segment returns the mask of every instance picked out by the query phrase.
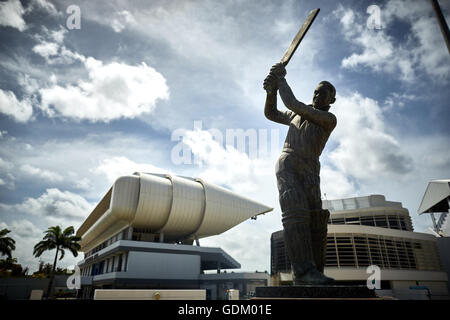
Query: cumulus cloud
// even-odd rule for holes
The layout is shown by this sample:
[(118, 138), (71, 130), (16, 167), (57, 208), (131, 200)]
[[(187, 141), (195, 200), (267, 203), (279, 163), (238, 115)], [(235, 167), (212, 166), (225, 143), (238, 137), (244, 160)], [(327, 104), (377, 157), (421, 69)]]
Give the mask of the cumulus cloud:
[(44, 31), (46, 32), (48, 37), (56, 42), (56, 43), (61, 44), (63, 43), (65, 36), (68, 31), (67, 29), (62, 26), (59, 27), (59, 30), (48, 30), (44, 25), (43, 27)]
[(116, 62), (106, 64), (89, 56), (84, 63), (90, 78), (86, 81), (80, 81), (75, 85), (62, 86), (56, 85), (39, 90), (41, 97), (41, 109), (50, 117), (58, 116), (80, 120), (86, 119), (95, 122), (108, 122), (115, 119), (124, 118), (133, 118), (144, 113), (150, 113), (155, 107), (157, 101), (168, 99), (169, 93), (165, 78), (153, 68), (144, 63), (134, 66)]
[(6, 174), (6, 177), (0, 178), (1, 182), (0, 185), (5, 187), (6, 188), (10, 190), (15, 190), (15, 182), (16, 178), (11, 174), (7, 173), (9, 174)]
[(15, 165), (11, 162), (7, 160), (5, 160), (1, 158), (0, 159), (0, 169), (3, 171), (7, 171), (11, 170), (14, 166)]
[(115, 157), (111, 158), (102, 160), (98, 167), (91, 170), (91, 172), (104, 175), (111, 183), (115, 181), (120, 176), (133, 174), (134, 172), (157, 173), (170, 173), (170, 171), (165, 169), (160, 168), (151, 164), (141, 163), (137, 163), (128, 159), (125, 157)]
[(358, 179), (363, 179), (367, 180), (393, 176), (401, 177), (409, 173), (413, 168), (413, 161), (402, 149), (397, 140), (389, 133), (387, 128), (384, 123), (382, 110), (378, 102), (372, 99), (365, 97), (358, 93), (346, 97), (342, 96), (338, 96), (334, 109), (338, 119), (338, 124), (332, 135), (333, 139), (338, 142), (338, 146), (327, 155), (335, 166), (344, 173)]
[(35, 53), (43, 57), (48, 64), (70, 64), (76, 61), (82, 62), (88, 75), (88, 80), (81, 80), (77, 83), (64, 86), (59, 85), (55, 75), (50, 79), (51, 86), (42, 88), (38, 91), (41, 97), (40, 109), (48, 116), (70, 118), (77, 120), (88, 120), (94, 122), (108, 122), (115, 119), (124, 118), (133, 118), (139, 115), (152, 112), (158, 100), (165, 100), (169, 98), (169, 90), (164, 77), (153, 68), (144, 63), (135, 66), (117, 62), (105, 64), (101, 61), (91, 57), (86, 57), (76, 52), (71, 51), (64, 46), (64, 36), (67, 31), (63, 28), (51, 31), (44, 27), (44, 34), (35, 36), (38, 42), (32, 49)]
[(57, 173), (47, 170), (35, 167), (28, 164), (27, 164), (20, 166), (20, 170), (26, 174), (33, 176), (37, 178), (47, 180), (51, 182), (59, 182), (63, 181), (63, 177)]
[[(450, 73), (449, 57), (437, 24), (431, 12), (431, 6), (424, 2), (414, 2), (399, 0), (389, 0), (381, 10), (381, 16), (382, 30), (368, 29), (366, 23), (368, 16), (363, 15), (341, 5), (333, 13), (340, 21), (345, 39), (360, 49), (342, 60), (342, 67), (356, 70), (360, 67), (367, 67), (376, 72), (382, 72), (397, 76), (402, 80), (408, 82), (416, 80), (419, 71), (425, 71), (430, 77), (442, 80), (447, 80)], [(389, 35), (394, 21), (400, 21), (408, 24), (411, 28), (411, 33), (406, 40), (400, 40)]]
[[(14, 172), (17, 175), (18, 179), (23, 181), (24, 178), (28, 180), (38, 179), (39, 183), (43, 185), (44, 183), (57, 184), (62, 185), (66, 183), (72, 187), (79, 189), (83, 189), (87, 190), (91, 188), (89, 180), (86, 178), (80, 178), (74, 172), (70, 172), (64, 176), (54, 171), (45, 169), (29, 164), (16, 165), (13, 163), (0, 157), (0, 185), (4, 185), (10, 189), (14, 187), (14, 182), (17, 178), (11, 174)], [(34, 149), (30, 144), (24, 144), (25, 150), (30, 151)], [(22, 159), (27, 161), (30, 159)], [(39, 162), (34, 159), (35, 162)]]
[(46, 13), (50, 13), (52, 15), (60, 15), (61, 13), (62, 12), (58, 12), (54, 5), (50, 2), (46, 0), (32, 0), (30, 4), (27, 8), (27, 11), (35, 10), (37, 9), (41, 9), (45, 11)]
[(31, 1), (27, 8), (24, 8), (20, 0), (8, 0), (0, 2), (0, 26), (7, 26), (18, 29), (21, 32), (26, 30), (27, 26), (23, 16), (36, 8), (43, 9), (47, 12), (54, 15), (59, 14), (53, 4), (45, 0), (35, 0)]
[(29, 99), (25, 98), (22, 100), (18, 100), (14, 92), (10, 91), (5, 91), (0, 88), (0, 112), (9, 116), (18, 122), (25, 122), (29, 121), (32, 117), (33, 110), (32, 105)]
[(42, 195), (37, 198), (27, 197), (22, 203), (16, 204), (0, 204), (1, 209), (7, 212), (16, 212), (38, 216), (45, 220), (50, 224), (59, 224), (66, 225), (69, 223), (79, 223), (90, 213), (93, 208), (93, 206), (80, 195), (67, 191), (61, 191), (56, 188), (48, 188)]
[(66, 48), (63, 43), (65, 35), (68, 31), (64, 27), (60, 26), (59, 30), (49, 30), (44, 25), (43, 29), (43, 33), (34, 36), (38, 43), (32, 49), (33, 52), (43, 57), (48, 64), (71, 64), (77, 61), (84, 62), (86, 58), (82, 55), (72, 51)]
[(127, 25), (132, 25), (136, 24), (136, 20), (135, 20), (133, 15), (128, 11), (126, 10), (122, 10), (124, 11), (116, 12), (114, 16), (111, 23), (111, 26), (115, 32), (120, 32), (125, 29)]
[(35, 225), (28, 220), (24, 219), (20, 219), (22, 220), (16, 220), (11, 223), (11, 230), (15, 230), (14, 231), (18, 236), (26, 238), (34, 238), (39, 237), (42, 233)]
[(395, 93), (390, 94), (385, 100), (383, 104), (383, 111), (386, 110), (391, 110), (394, 106), (397, 108), (401, 108), (405, 107), (405, 104), (409, 103), (414, 100), (417, 99), (417, 95), (401, 93), (393, 92)]
[(17, 81), (23, 90), (28, 100), (29, 100), (34, 103), (36, 101), (35, 98), (35, 93), (38, 89), (40, 85), (40, 83), (35, 79), (31, 77), (27, 74), (21, 74), (19, 73), (17, 77)]
[[(154, 109), (158, 100), (167, 100), (169, 96), (169, 89), (163, 76), (153, 68), (143, 62), (137, 66), (119, 62), (105, 63), (92, 57), (86, 57), (70, 50), (64, 45), (64, 37), (67, 32), (61, 25), (59, 30), (49, 30), (43, 26), (43, 33), (34, 36), (38, 43), (32, 48), (33, 52), (44, 58), (48, 64), (71, 64), (75, 62), (81, 62), (88, 76), (87, 80), (80, 80), (76, 83), (70, 83), (64, 86), (58, 83), (58, 78), (53, 74), (48, 85), (38, 90), (40, 101), (39, 107), (48, 117), (62, 117), (77, 120), (88, 120), (94, 122), (107, 122), (121, 118), (134, 118), (142, 114), (151, 113)], [(29, 91), (35, 88), (29, 78), (24, 78), (22, 82), (25, 89)], [(132, 20), (125, 12), (120, 13), (125, 16), (127, 21)]]
[(342, 60), (342, 67), (350, 69), (355, 69), (360, 66), (366, 66), (377, 72), (385, 72), (393, 74), (398, 74), (404, 81), (411, 81), (415, 76), (413, 66), (413, 62), (410, 58), (410, 54), (407, 49), (400, 46), (395, 46), (394, 39), (382, 30), (376, 30), (367, 28), (365, 18), (351, 9), (340, 6), (333, 12), (336, 17), (340, 18), (340, 22), (346, 39), (359, 47), (361, 52), (352, 54)]
[(230, 144), (224, 146), (218, 142), (210, 132), (205, 130), (187, 130), (182, 140), (187, 146), (194, 156), (201, 169), (200, 177), (217, 184), (225, 185), (234, 190), (248, 195), (259, 193), (262, 185), (273, 179), (274, 167), (275, 159), (268, 154), (267, 157), (250, 158), (248, 154), (237, 149), (234, 145)]
[(0, 26), (8, 26), (17, 29), (22, 32), (26, 29), (26, 24), (23, 18), (25, 12), (24, 8), (19, 0), (9, 0), (4, 2), (0, 2)]
[(352, 197), (357, 195), (357, 189), (355, 185), (343, 172), (332, 167), (328, 165), (326, 165), (321, 168), (320, 178), (321, 176), (321, 191), (323, 195), (323, 198), (330, 199), (336, 199)]
[(0, 186), (6, 187), (7, 189), (14, 190), (15, 188), (15, 182), (16, 178), (10, 172), (14, 165), (13, 163), (0, 157)]
[(47, 59), (47, 61), (49, 61), (48, 59), (52, 56), (57, 56), (59, 47), (57, 43), (46, 42), (42, 42), (34, 47), (33, 48), (32, 50), (36, 53)]

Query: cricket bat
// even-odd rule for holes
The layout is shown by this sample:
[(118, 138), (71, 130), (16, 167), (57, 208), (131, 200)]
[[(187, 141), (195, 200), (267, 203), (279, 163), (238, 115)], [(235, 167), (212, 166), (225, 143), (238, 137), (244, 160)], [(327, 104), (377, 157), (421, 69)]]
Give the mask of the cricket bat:
[(317, 8), (317, 9), (312, 10), (308, 15), (305, 21), (301, 27), (281, 60), (281, 62), (285, 67), (289, 62), (290, 60), (297, 48), (309, 29), (318, 14), (321, 8)]

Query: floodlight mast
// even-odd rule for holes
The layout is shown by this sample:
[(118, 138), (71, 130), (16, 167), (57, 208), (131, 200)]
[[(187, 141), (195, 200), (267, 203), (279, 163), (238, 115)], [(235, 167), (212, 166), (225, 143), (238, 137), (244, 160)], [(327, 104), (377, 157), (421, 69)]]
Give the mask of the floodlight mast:
[(447, 48), (450, 55), (450, 32), (444, 16), (437, 0), (430, 0), (436, 15), (442, 34), (446, 43)]

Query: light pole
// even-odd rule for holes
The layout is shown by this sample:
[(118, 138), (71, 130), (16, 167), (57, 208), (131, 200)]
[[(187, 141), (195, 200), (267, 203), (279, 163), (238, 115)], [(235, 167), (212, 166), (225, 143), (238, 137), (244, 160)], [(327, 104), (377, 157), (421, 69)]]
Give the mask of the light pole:
[(450, 54), (450, 32), (444, 16), (437, 0), (430, 0), (436, 15), (442, 33), (448, 49), (448, 50)]

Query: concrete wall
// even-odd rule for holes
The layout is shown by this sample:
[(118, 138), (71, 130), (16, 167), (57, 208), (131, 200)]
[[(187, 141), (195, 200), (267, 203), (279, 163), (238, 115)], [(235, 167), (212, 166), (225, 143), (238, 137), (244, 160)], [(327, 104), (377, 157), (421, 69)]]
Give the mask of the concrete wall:
[(147, 252), (134, 252), (130, 251), (128, 257), (128, 268), (125, 273), (127, 278), (168, 279), (177, 279), (194, 280), (198, 279), (200, 272), (200, 256), (192, 255), (174, 254)]
[[(30, 296), (32, 290), (44, 290), (44, 295), (48, 287), (49, 279), (22, 278), (0, 278), (0, 297), (11, 300), (28, 300)], [(68, 290), (66, 284), (68, 276), (56, 276), (53, 284), (55, 292), (61, 290), (63, 291)]]
[(94, 300), (206, 300), (206, 290), (164, 290), (158, 289), (150, 290), (128, 289), (108, 289), (104, 290), (100, 289), (96, 289), (94, 295)]

